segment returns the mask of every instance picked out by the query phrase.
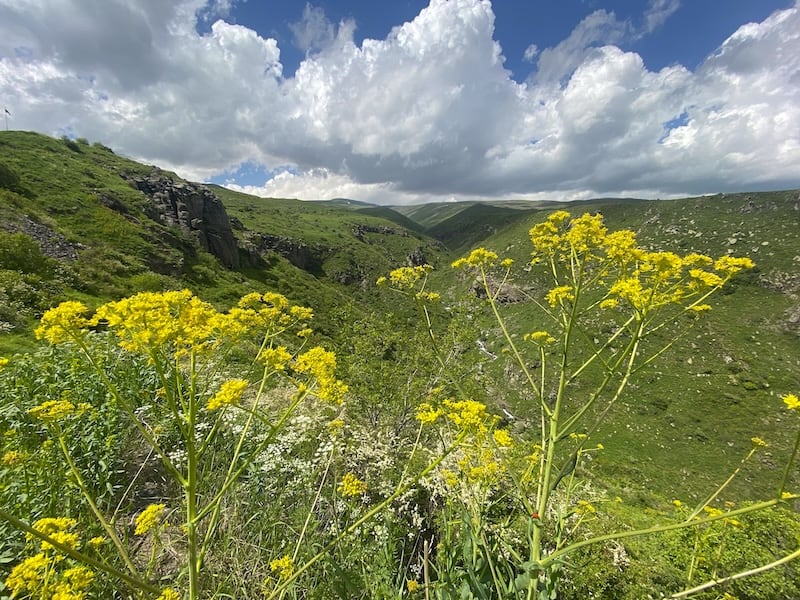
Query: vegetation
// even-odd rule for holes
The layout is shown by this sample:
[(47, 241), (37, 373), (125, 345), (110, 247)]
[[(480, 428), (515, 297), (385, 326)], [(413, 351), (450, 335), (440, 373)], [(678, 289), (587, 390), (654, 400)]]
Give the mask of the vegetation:
[(800, 409), (797, 346), (800, 281), (798, 192), (753, 193), (667, 201), (604, 200), (582, 203), (573, 219), (556, 204), (519, 203), (380, 208), (342, 201), (317, 204), (251, 197), (211, 186), (233, 219), (242, 266), (227, 269), (187, 232), (154, 219), (147, 197), (121, 177), (155, 172), (85, 140), (56, 140), (12, 131), (0, 136), (0, 208), (6, 225), (0, 235), (0, 396), (0, 455), (0, 574), (7, 596), (45, 598), (588, 598), (798, 598), (798, 450)]

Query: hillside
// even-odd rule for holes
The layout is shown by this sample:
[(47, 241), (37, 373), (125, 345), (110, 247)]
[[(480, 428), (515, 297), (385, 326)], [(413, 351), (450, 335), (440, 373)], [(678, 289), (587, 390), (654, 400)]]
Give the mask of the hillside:
[[(438, 262), (441, 247), (432, 240), (394, 221), (352, 210), (350, 205), (326, 205), (287, 200), (263, 200), (216, 187), (189, 183), (171, 173), (117, 156), (110, 148), (82, 140), (59, 140), (28, 132), (0, 132), (0, 215), (3, 235), (24, 235), (35, 239), (45, 257), (58, 263), (58, 277), (49, 273), (45, 286), (39, 273), (24, 273), (29, 297), (26, 304), (6, 298), (6, 329), (24, 331), (29, 319), (60, 299), (77, 295), (95, 302), (140, 291), (189, 287), (207, 299), (227, 304), (249, 290), (270, 287), (302, 303), (322, 309), (341, 305), (350, 288), (362, 288), (388, 269), (412, 262)], [(0, 346), (14, 347), (11, 335)]]

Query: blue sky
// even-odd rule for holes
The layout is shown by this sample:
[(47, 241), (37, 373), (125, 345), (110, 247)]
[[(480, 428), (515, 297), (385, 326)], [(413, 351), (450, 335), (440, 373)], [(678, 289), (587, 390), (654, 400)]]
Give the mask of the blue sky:
[(100, 141), (129, 156), (171, 169), (188, 178), (219, 183), (262, 196), (314, 199), (346, 197), (383, 204), (486, 198), (570, 199), (615, 195), (666, 197), (724, 191), (800, 187), (800, 34), (798, 0), (562, 0), (554, 3), (529, 0), (400, 0), (393, 2), (337, 0), (0, 0), (0, 101), (12, 112), (11, 127), (59, 135), (65, 133)]
[[(724, 0), (724, 10), (719, 0), (686, 0), (667, 4), (676, 6), (675, 11), (656, 29), (638, 39), (627, 40), (620, 47), (639, 53), (650, 70), (657, 70), (674, 63), (679, 63), (693, 69), (742, 24), (761, 21), (776, 10), (790, 7), (794, 3), (783, 0)], [(281, 49), (281, 60), (287, 75), (292, 75), (305, 55), (296, 45), (290, 25), (301, 22), (305, 5), (320, 9), (332, 24), (351, 19), (356, 23), (355, 42), (360, 44), (364, 38), (385, 39), (392, 28), (415, 18), (429, 3), (423, 0), (404, 0), (389, 2), (370, 0), (322, 0), (305, 4), (302, 0), (249, 0), (233, 6), (225, 19), (255, 29), (263, 36), (276, 38)], [(516, 81), (524, 81), (536, 66), (523, 58), (526, 50), (532, 43), (541, 48), (553, 47), (568, 36), (580, 21), (596, 10), (612, 11), (619, 19), (643, 28), (646, 3), (642, 0), (566, 0), (562, 1), (500, 0), (492, 3), (495, 20), (495, 38), (501, 43), (507, 66)], [(208, 31), (210, 23), (200, 22), (197, 29)]]

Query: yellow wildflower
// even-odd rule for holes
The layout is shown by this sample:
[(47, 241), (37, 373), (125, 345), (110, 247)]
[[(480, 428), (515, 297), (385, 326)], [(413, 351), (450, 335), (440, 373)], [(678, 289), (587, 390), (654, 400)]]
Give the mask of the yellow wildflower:
[(744, 269), (752, 269), (754, 265), (753, 261), (748, 258), (740, 258), (727, 256), (723, 256), (716, 261), (714, 265), (715, 270), (721, 272), (728, 278)]
[(292, 357), (291, 353), (283, 346), (282, 346), (264, 348), (258, 355), (258, 361), (271, 368), (277, 371), (284, 371)]
[(554, 307), (566, 301), (570, 302), (575, 299), (573, 287), (567, 285), (563, 285), (552, 289), (547, 293), (546, 298), (551, 307)]
[(406, 582), (406, 586), (409, 593), (413, 593), (417, 591), (418, 590), (420, 586), (418, 582), (417, 581), (412, 579), (408, 579)]
[(418, 420), (424, 424), (430, 424), (434, 422), (442, 415), (443, 411), (441, 408), (435, 409), (430, 403), (422, 403), (417, 407), (416, 418)]
[(347, 497), (361, 496), (367, 491), (367, 484), (352, 473), (346, 473), (337, 488), (338, 491), (342, 496)]
[(601, 301), (599, 305), (601, 309), (608, 309), (615, 308), (618, 304), (618, 300), (613, 298), (608, 298)]
[(682, 501), (678, 500), (680, 499), (676, 499), (671, 503), (677, 508), (681, 508), (683, 505)]
[(537, 331), (525, 335), (523, 339), (527, 341), (531, 341), (536, 344), (543, 345), (555, 343), (558, 340), (545, 331)]
[(219, 390), (208, 402), (206, 408), (210, 411), (216, 410), (225, 406), (234, 405), (238, 403), (244, 391), (248, 387), (249, 382), (239, 379), (232, 379), (222, 383)]
[(689, 273), (690, 277), (709, 287), (716, 287), (721, 285), (725, 282), (720, 276), (714, 273), (704, 271), (700, 269), (690, 269)]
[(47, 401), (27, 411), (32, 416), (46, 422), (56, 422), (61, 420), (68, 416), (72, 415), (75, 411), (75, 404), (66, 400), (53, 400)]
[(701, 304), (703, 305), (694, 305), (689, 307), (689, 310), (693, 311), (697, 313), (701, 313), (705, 312), (710, 311), (712, 307), (710, 305), (706, 304)]
[(565, 235), (566, 240), (576, 253), (583, 254), (590, 252), (602, 245), (606, 237), (607, 229), (603, 224), (603, 220), (600, 214), (591, 215), (586, 213), (580, 217), (573, 219), (570, 223), (569, 229)]
[(514, 443), (513, 439), (509, 433), (506, 429), (495, 429), (493, 432), (493, 437), (497, 445), (501, 447), (511, 447)]
[(4, 453), (0, 461), (4, 465), (9, 466), (13, 466), (22, 462), (26, 457), (24, 453), (16, 450), (12, 450)]
[(91, 570), (84, 566), (78, 566), (65, 570), (62, 577), (69, 583), (69, 587), (74, 591), (79, 591), (87, 589), (94, 579), (95, 575)]
[(414, 287), (418, 281), (427, 275), (433, 268), (429, 265), (423, 265), (412, 267), (402, 267), (394, 270), (389, 273), (389, 280), (392, 285), (399, 289), (410, 289)]
[(498, 259), (498, 255), (494, 252), (482, 247), (480, 247), (473, 250), (466, 259), (466, 265), (473, 267), (484, 267), (493, 266)]
[(592, 514), (596, 513), (596, 509), (590, 502), (583, 500), (579, 500), (575, 509), (576, 513), (583, 515)]
[(275, 573), (277, 573), (280, 579), (287, 579), (291, 577), (295, 570), (295, 564), (293, 559), (289, 555), (284, 555), (283, 557), (270, 561), (270, 570)]
[(88, 310), (85, 304), (75, 301), (67, 301), (45, 312), (40, 321), (41, 325), (35, 330), (36, 339), (44, 339), (53, 344), (57, 344), (72, 340), (88, 327), (88, 321), (84, 316)]
[(426, 301), (432, 303), (436, 303), (440, 301), (440, 294), (436, 292), (431, 292), (421, 291), (416, 293), (415, 298), (420, 301)]
[(50, 559), (42, 552), (27, 558), (13, 568), (5, 581), (5, 584), (15, 597), (26, 592), (32, 594), (37, 591), (43, 581), (45, 572), (50, 564)]
[(144, 535), (159, 525), (165, 509), (165, 504), (150, 504), (135, 518), (135, 535)]
[(456, 401), (452, 399), (444, 400), (444, 405), (448, 410), (447, 417), (460, 428), (464, 430), (481, 432), (486, 431), (486, 422), (488, 418), (485, 405), (477, 401), (471, 400)]
[(1, 371), (4, 367), (8, 365), (10, 361), (9, 359), (4, 357), (0, 357), (0, 369)]
[(795, 410), (800, 411), (800, 399), (797, 395), (793, 394), (787, 394), (781, 397), (781, 398), (789, 410)]
[(87, 545), (88, 547), (97, 549), (103, 545), (107, 542), (107, 538), (103, 536), (96, 536), (88, 540)]
[(293, 367), (295, 371), (303, 373), (308, 373), (314, 376), (318, 379), (324, 379), (332, 376), (336, 366), (336, 357), (334, 353), (326, 350), (319, 346), (317, 346), (298, 356)]
[(755, 447), (765, 447), (768, 445), (764, 440), (759, 437), (753, 437), (752, 436), (751, 441)]
[(177, 592), (171, 588), (165, 588), (156, 600), (181, 600), (181, 595)]

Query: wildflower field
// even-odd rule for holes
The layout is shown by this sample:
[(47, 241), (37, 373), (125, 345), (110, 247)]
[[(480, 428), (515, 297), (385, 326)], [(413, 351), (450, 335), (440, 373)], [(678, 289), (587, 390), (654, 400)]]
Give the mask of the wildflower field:
[[(247, 293), (224, 310), (185, 290), (142, 292), (92, 307), (71, 299), (43, 313), (35, 333), (36, 349), (1, 360), (0, 568), (6, 597), (35, 599), (136, 598), (166, 600), (212, 598), (520, 598), (540, 600), (562, 598), (800, 598), (797, 453), (800, 442), (800, 402), (797, 389), (779, 389), (772, 410), (781, 428), (779, 450), (758, 428), (742, 434), (745, 446), (728, 471), (648, 497), (614, 477), (606, 446), (619, 445), (616, 429), (636, 430), (648, 416), (627, 410), (647, 381), (665, 369), (678, 378), (688, 356), (675, 365), (675, 352), (708, 334), (718, 299), (755, 267), (751, 258), (645, 249), (631, 230), (610, 231), (599, 214), (572, 215), (558, 210), (533, 226), (512, 257), (481, 247), (437, 270), (427, 264), (395, 268), (374, 282), (392, 312), (372, 321), (345, 313), (325, 315), (325, 331), (316, 330), (314, 311), (270, 290)], [(751, 483), (767, 460), (773, 465), (762, 482)], [(675, 454), (690, 467), (694, 457)]]

